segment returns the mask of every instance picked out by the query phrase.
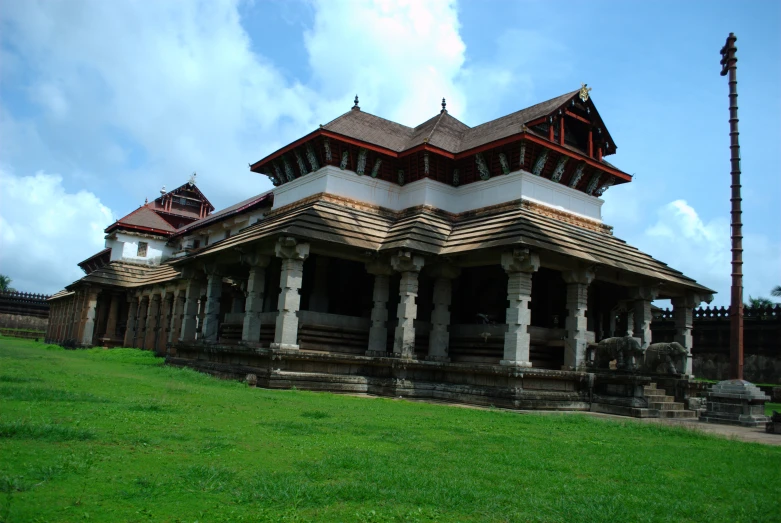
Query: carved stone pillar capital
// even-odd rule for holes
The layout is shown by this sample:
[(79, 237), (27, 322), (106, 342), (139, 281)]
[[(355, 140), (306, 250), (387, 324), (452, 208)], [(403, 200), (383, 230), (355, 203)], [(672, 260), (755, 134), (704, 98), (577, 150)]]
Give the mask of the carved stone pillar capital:
[(452, 280), (458, 277), (461, 273), (461, 269), (454, 265), (447, 263), (439, 263), (428, 268), (427, 271), (433, 279), (445, 278), (444, 279)]
[(425, 262), (424, 258), (409, 251), (401, 251), (391, 256), (391, 265), (394, 271), (401, 272), (420, 272)]
[(652, 301), (658, 298), (659, 291), (658, 287), (654, 286), (647, 286), (643, 287), (634, 287), (630, 289), (630, 298), (634, 300)]
[(373, 260), (365, 263), (367, 273), (371, 274), (375, 276), (390, 276), (393, 272), (392, 268), (389, 261), (385, 260)]
[(702, 295), (694, 293), (687, 293), (686, 295), (679, 297), (672, 298), (671, 301), (673, 308), (697, 308), (703, 301), (709, 303), (713, 300), (713, 294), (704, 294)]
[(207, 263), (203, 265), (203, 270), (205, 274), (209, 277), (220, 277), (224, 275), (224, 266), (216, 263)]
[(252, 252), (248, 253), (241, 253), (240, 258), (241, 263), (248, 265), (251, 267), (264, 268), (268, 266), (270, 262), (271, 257), (265, 254), (262, 254), (258, 252)]
[(275, 255), (280, 258), (303, 261), (308, 257), (310, 247), (308, 243), (302, 243), (292, 237), (280, 237), (275, 246)]
[(589, 285), (594, 280), (595, 274), (593, 270), (587, 269), (574, 269), (576, 270), (562, 271), (562, 277), (567, 284), (574, 284)]
[(531, 273), (536, 272), (539, 268), (539, 256), (535, 253), (531, 252), (527, 249), (514, 249), (513, 251), (503, 253), (501, 257), (501, 263), (504, 270), (509, 273), (520, 272), (524, 272)]

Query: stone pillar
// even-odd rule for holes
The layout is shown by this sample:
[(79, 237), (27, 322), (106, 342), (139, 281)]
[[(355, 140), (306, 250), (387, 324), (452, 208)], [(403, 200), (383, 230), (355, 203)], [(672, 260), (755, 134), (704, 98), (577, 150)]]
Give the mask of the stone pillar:
[(309, 243), (299, 243), (292, 237), (281, 237), (275, 247), (275, 252), (277, 257), (281, 258), (280, 291), (274, 341), (271, 345), (271, 349), (298, 349), (297, 339), (298, 321), (297, 313), (300, 306), (300, 297), (299, 293), (302, 283), (303, 264), (309, 253)]
[(74, 339), (74, 331), (75, 317), (77, 305), (77, 299), (80, 295), (78, 293), (74, 293), (72, 297), (70, 298), (68, 308), (67, 315), (65, 319), (65, 341), (72, 340)]
[(88, 289), (84, 295), (83, 318), (81, 331), (81, 336), (79, 342), (80, 346), (91, 346), (95, 328), (96, 308), (97, 306), (98, 290), (94, 289)]
[(80, 293), (80, 297), (76, 311), (75, 320), (75, 332), (74, 337), (77, 345), (81, 345), (83, 337), (84, 325), (86, 321), (86, 311), (85, 309), (87, 301), (87, 292), (83, 289)]
[(192, 342), (196, 340), (197, 317), (199, 310), (198, 306), (201, 293), (201, 282), (195, 279), (190, 279), (187, 284), (185, 302), (183, 312), (179, 341), (184, 342)]
[(389, 296), (389, 278), (392, 273), (391, 266), (386, 262), (374, 261), (366, 264), (366, 271), (374, 276), (373, 293), (373, 306), (371, 314), (371, 324), (369, 335), (368, 349), (365, 355), (379, 357), (387, 356), (387, 321), (388, 317), (387, 304)]
[(138, 300), (137, 298), (133, 297), (128, 299), (129, 306), (128, 309), (128, 316), (123, 345), (125, 347), (132, 347), (134, 342), (137, 326)]
[(658, 295), (658, 289), (651, 287), (638, 287), (631, 290), (630, 296), (634, 301), (631, 309), (634, 313), (634, 328), (633, 335), (640, 339), (641, 347), (645, 350), (651, 343), (651, 332), (652, 312), (651, 307), (652, 301), (656, 299)]
[(243, 255), (242, 261), (249, 264), (250, 268), (247, 283), (247, 292), (244, 310), (244, 316), (242, 334), (242, 341), (250, 343), (259, 343), (261, 326), (260, 315), (262, 312), (265, 293), (265, 282), (266, 268), (270, 262), (270, 257), (259, 254)]
[(173, 310), (171, 315), (167, 343), (173, 343), (178, 339), (178, 335), (181, 331), (182, 319), (183, 313), (184, 315), (186, 291), (181, 289), (176, 289), (174, 296)]
[(309, 301), (309, 310), (317, 312), (327, 313), (329, 301), (328, 292), (328, 270), (329, 258), (319, 255), (315, 260), (313, 289)]
[(173, 316), (174, 295), (173, 290), (167, 290), (162, 300), (162, 308), (160, 316), (160, 324), (158, 329), (159, 333), (157, 337), (156, 350), (161, 354), (166, 355), (171, 325), (171, 320)]
[(418, 275), (424, 264), (424, 258), (407, 251), (403, 251), (391, 256), (391, 264), (394, 271), (401, 273), (399, 292), (399, 302), (397, 312), (398, 323), (395, 330), (393, 351), (395, 356), (404, 359), (415, 359), (415, 333), (414, 322), (417, 316), (417, 307), (416, 300), (418, 292)]
[(68, 338), (77, 344), (80, 338), (79, 334), (80, 330), (82, 311), (83, 298), (82, 291), (80, 290), (75, 292), (69, 328), (69, 334)]
[(136, 348), (145, 349), (145, 341), (149, 303), (149, 295), (146, 296), (141, 296), (139, 300), (139, 304), (137, 316), (137, 324), (134, 346)]
[(242, 291), (238, 289), (234, 289), (232, 294), (231, 309), (231, 314), (238, 314), (246, 312), (244, 309), (245, 305), (246, 297)]
[(219, 326), (220, 301), (222, 289), (222, 280), (223, 274), (221, 268), (215, 265), (210, 265), (204, 268), (207, 275), (205, 312), (203, 326), (201, 332), (202, 340), (207, 343), (214, 343), (218, 342)]
[(52, 343), (52, 333), (54, 328), (57, 309), (56, 301), (55, 303), (49, 303), (49, 312), (46, 331), (45, 334), (45, 343)]
[(449, 308), (451, 304), (452, 292), (452, 280), (459, 276), (460, 269), (451, 265), (439, 265), (434, 267), (431, 273), (435, 279), (433, 293), (433, 308), (431, 316), (431, 328), (427, 360), (449, 362), (449, 336), (450, 314)]
[(504, 356), (500, 363), (502, 365), (521, 367), (531, 367), (530, 356), (530, 337), (529, 330), (531, 313), (529, 309), (532, 289), (532, 274), (539, 269), (539, 256), (524, 249), (517, 249), (512, 252), (503, 253), (501, 260), (502, 266), (508, 275), (508, 296), (509, 306), (506, 312), (506, 321), (508, 328), (504, 343)]
[(120, 296), (117, 294), (112, 294), (110, 298), (109, 310), (108, 314), (106, 330), (104, 337), (114, 339), (116, 336), (116, 330), (119, 313), (119, 302)]
[(587, 320), (586, 316), (588, 293), (588, 287), (594, 278), (594, 272), (587, 270), (580, 269), (563, 272), (562, 276), (567, 284), (567, 306), (568, 314), (565, 324), (566, 333), (563, 370), (581, 370), (585, 365), (585, 357), (587, 345)]
[(161, 294), (154, 294), (149, 297), (149, 304), (146, 319), (144, 346), (143, 348), (154, 351), (156, 348), (156, 341), (159, 322), (159, 316), (161, 300)]
[(686, 349), (687, 353), (681, 365), (677, 370), (682, 374), (693, 377), (693, 366), (692, 355), (693, 343), (692, 339), (693, 319), (693, 310), (700, 305), (702, 301), (712, 302), (712, 295), (701, 296), (691, 293), (682, 297), (672, 298), (673, 315), (675, 331), (673, 341), (678, 343)]

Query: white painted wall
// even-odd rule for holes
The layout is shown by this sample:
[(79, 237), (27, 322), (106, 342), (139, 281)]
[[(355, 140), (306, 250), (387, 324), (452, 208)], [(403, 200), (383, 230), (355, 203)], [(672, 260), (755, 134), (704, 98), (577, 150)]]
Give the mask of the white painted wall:
[(525, 199), (580, 216), (601, 222), (601, 207), (604, 201), (563, 185), (524, 171), (518, 171), (457, 187), (428, 179), (419, 180), (403, 186), (365, 176), (358, 176), (355, 172), (332, 166), (326, 166), (315, 172), (302, 177), (274, 189), (274, 209), (287, 205), (318, 193), (327, 193), (398, 211), (420, 205), (428, 205), (454, 214), (520, 199)]
[[(107, 248), (111, 248), (111, 261), (119, 260), (156, 265), (171, 256), (174, 249), (166, 245), (166, 240), (144, 237), (125, 232), (116, 232), (113, 238), (107, 239), (105, 244)], [(138, 246), (139, 242), (146, 242), (148, 246), (146, 257), (138, 257)]]

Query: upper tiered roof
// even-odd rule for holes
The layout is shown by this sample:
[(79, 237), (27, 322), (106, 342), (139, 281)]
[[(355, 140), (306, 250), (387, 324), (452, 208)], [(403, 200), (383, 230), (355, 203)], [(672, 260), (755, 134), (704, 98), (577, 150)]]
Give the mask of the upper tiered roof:
[(605, 161), (602, 157), (615, 153), (616, 147), (589, 94), (589, 90), (584, 84), (581, 89), (569, 92), (546, 101), (471, 128), (447, 112), (444, 98), (440, 113), (413, 128), (362, 111), (357, 103), (352, 109), (311, 133), (251, 165), (251, 171), (267, 174), (277, 186), (329, 164), (403, 185), (422, 178), (430, 178), (454, 185), (465, 184), (522, 169), (597, 196), (609, 186), (630, 181), (631, 176)]
[(197, 187), (192, 179), (186, 183), (170, 191), (161, 190), (161, 196), (151, 202), (146, 203), (107, 227), (104, 232), (110, 233), (116, 230), (126, 230), (168, 237), (178, 229), (207, 216), (213, 211), (214, 207)]

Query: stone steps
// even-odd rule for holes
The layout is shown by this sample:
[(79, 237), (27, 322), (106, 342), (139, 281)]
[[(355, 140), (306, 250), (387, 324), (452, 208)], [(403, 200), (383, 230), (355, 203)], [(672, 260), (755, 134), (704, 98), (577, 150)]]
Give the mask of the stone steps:
[(656, 383), (652, 383), (644, 388), (644, 395), (648, 403), (648, 409), (657, 412), (660, 418), (679, 420), (697, 420), (697, 415), (696, 411), (686, 410), (684, 404), (679, 402), (675, 402), (673, 396), (667, 395), (665, 389), (658, 389)]
[(680, 411), (685, 410), (683, 404), (679, 403), (675, 403), (649, 402), (648, 408), (649, 408), (661, 411)]

